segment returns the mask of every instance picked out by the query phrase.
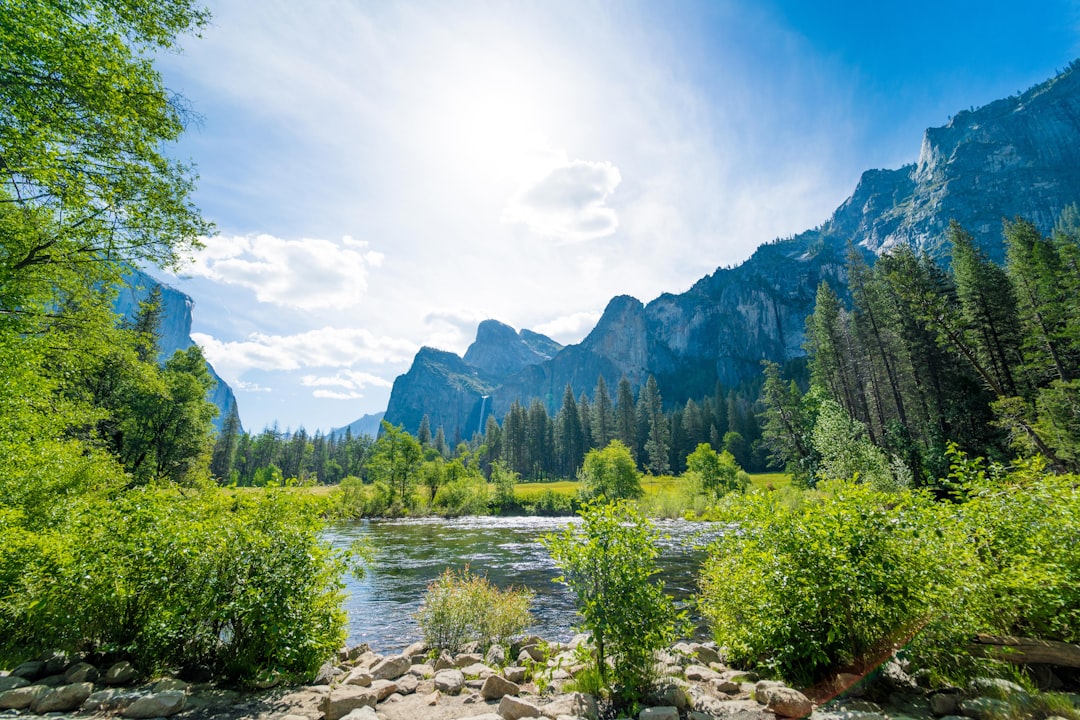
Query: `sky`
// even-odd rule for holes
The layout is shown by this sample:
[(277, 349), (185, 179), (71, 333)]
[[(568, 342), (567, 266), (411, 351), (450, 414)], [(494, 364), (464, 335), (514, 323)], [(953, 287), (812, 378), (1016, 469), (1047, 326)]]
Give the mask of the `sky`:
[(707, 273), (745, 261), (758, 245), (823, 224), (869, 168), (897, 168), (917, 159), (923, 130), (947, 123), (952, 114), (1029, 88), (1080, 57), (1080, 0), (845, 2), (791, 0), (537, 1), (210, 0), (213, 19), (200, 38), (185, 38), (180, 51), (157, 60), (167, 88), (182, 95), (194, 113), (187, 132), (171, 153), (198, 167), (197, 204), (218, 230), (178, 273), (153, 273), (195, 299), (192, 336), (236, 394), (244, 428), (330, 429), (385, 409), (394, 378), (407, 371), (418, 348), (427, 345), (463, 354), (484, 318), (541, 332), (564, 344), (581, 341), (614, 295), (630, 294), (646, 302), (665, 292), (682, 293)]

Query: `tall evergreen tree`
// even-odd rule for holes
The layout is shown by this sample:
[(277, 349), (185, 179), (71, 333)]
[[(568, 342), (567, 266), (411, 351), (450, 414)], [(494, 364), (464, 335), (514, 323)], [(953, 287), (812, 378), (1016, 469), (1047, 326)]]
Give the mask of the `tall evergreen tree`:
[(591, 424), (593, 447), (604, 448), (616, 437), (614, 408), (603, 375), (599, 375), (597, 382), (592, 407), (592, 419)]
[(661, 475), (669, 472), (670, 428), (662, 408), (662, 398), (654, 376), (650, 374), (639, 396), (638, 407), (639, 428), (643, 425), (647, 428), (647, 435), (643, 445), (646, 457), (646, 468), (655, 475)]
[(639, 456), (637, 437), (637, 427), (634, 394), (629, 380), (624, 375), (620, 380), (617, 387), (615, 415), (615, 429), (616, 437), (631, 453), (637, 463)]

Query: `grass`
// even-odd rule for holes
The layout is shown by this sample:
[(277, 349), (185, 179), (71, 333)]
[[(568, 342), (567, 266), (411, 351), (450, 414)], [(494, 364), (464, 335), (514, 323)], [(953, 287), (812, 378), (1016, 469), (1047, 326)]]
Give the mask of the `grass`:
[[(579, 481), (562, 481), (517, 483), (515, 493), (519, 500), (534, 500), (547, 491), (570, 497), (576, 496), (581, 486)], [(670, 476), (645, 476), (642, 480), (642, 487), (646, 496), (659, 494), (680, 488), (683, 482), (681, 478)], [(776, 473), (762, 473), (750, 474), (752, 488), (770, 488), (778, 490), (791, 484), (791, 476), (786, 473), (778, 472)]]

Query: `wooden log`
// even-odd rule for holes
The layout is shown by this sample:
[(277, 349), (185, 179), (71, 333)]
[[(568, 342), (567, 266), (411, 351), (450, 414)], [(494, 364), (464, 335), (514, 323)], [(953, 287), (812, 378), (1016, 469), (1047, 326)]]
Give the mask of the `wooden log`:
[(1067, 667), (1080, 667), (1080, 645), (1061, 642), (1018, 637), (978, 634), (972, 641), (972, 653), (1017, 664), (1043, 664)]

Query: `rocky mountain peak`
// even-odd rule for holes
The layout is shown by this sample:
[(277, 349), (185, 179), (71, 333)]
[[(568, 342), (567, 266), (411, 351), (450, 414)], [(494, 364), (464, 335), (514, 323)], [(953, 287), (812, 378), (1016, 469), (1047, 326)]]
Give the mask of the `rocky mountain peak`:
[(529, 365), (537, 364), (551, 358), (562, 346), (541, 334), (523, 330), (520, 334), (510, 326), (492, 319), (480, 322), (475, 340), (470, 346), (464, 356), (464, 362), (499, 380), (503, 379), (519, 371)]

